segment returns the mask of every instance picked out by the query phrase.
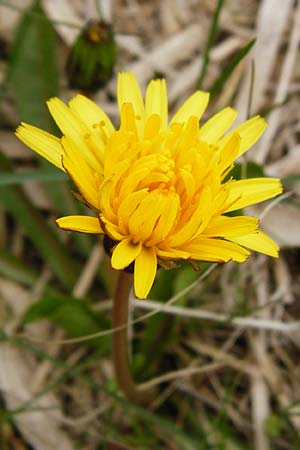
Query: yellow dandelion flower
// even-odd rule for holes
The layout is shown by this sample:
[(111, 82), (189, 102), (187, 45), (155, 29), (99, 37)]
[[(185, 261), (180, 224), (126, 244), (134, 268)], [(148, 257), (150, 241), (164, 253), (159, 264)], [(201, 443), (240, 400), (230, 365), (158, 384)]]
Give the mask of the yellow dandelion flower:
[(260, 137), (266, 126), (265, 120), (257, 115), (225, 134), (236, 118), (236, 111), (229, 107), (223, 109), (199, 127), (199, 122), (208, 104), (210, 94), (200, 91), (195, 92), (181, 107), (169, 122), (165, 79), (152, 80), (148, 85), (144, 101), (136, 79), (132, 73), (120, 73), (117, 93), (121, 124), (117, 130), (103, 111), (92, 101), (81, 95), (75, 96), (67, 106), (56, 97), (48, 102), (49, 110), (63, 135), (60, 139), (23, 122), (15, 134), (28, 146), (68, 174), (76, 186), (83, 200), (98, 216), (70, 216), (57, 219), (59, 228), (87, 233), (104, 234), (114, 242), (111, 261), (113, 269), (122, 270), (134, 262), (134, 286), (136, 297), (146, 298), (153, 283), (158, 265), (167, 265), (170, 260), (189, 260), (219, 262), (235, 261), (240, 263), (246, 260), (251, 249), (274, 257), (278, 257), (278, 246), (258, 228), (258, 219), (246, 216), (229, 217), (224, 214), (272, 198), (282, 192), (280, 180), (270, 178), (255, 178), (239, 181), (225, 177), (233, 167), (235, 159), (247, 151)]

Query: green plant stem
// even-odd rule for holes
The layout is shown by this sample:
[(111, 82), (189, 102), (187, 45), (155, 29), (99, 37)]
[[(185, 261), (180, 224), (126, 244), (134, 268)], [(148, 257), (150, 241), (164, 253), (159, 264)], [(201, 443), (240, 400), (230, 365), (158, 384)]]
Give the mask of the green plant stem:
[(141, 390), (138, 385), (136, 385), (132, 377), (130, 369), (128, 350), (128, 322), (129, 296), (132, 283), (132, 275), (124, 271), (120, 271), (114, 297), (113, 306), (113, 328), (117, 330), (112, 335), (112, 342), (113, 362), (116, 376), (119, 386), (128, 399), (139, 404), (148, 404), (152, 398), (151, 392)]

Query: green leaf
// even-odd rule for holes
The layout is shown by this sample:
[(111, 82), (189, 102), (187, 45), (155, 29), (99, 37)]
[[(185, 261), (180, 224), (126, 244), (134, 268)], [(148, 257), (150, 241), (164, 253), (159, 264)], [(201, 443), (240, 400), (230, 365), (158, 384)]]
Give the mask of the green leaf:
[(253, 39), (235, 54), (231, 60), (222, 72), (220, 77), (218, 78), (210, 89), (209, 91), (210, 91), (211, 96), (213, 96), (219, 91), (230, 76), (242, 59), (246, 56), (253, 46), (257, 39)]
[(8, 82), (12, 86), (21, 120), (29, 121), (37, 126), (48, 129), (53, 129), (53, 122), (50, 115), (47, 110), (45, 103), (50, 97), (57, 95), (58, 89), (58, 76), (56, 52), (56, 35), (53, 26), (42, 10), (39, 2), (35, 2), (22, 16), (15, 33), (15, 37), (11, 53), (8, 77)]
[[(105, 329), (109, 327), (109, 322), (93, 311), (87, 301), (68, 296), (58, 295), (52, 295), (43, 297), (28, 308), (23, 317), (22, 323), (26, 324), (43, 319), (47, 319), (51, 321), (55, 324), (63, 328), (70, 337), (74, 338), (96, 333), (105, 328)], [(104, 347), (104, 341), (106, 350), (107, 349), (109, 340), (102, 337), (100, 342), (100, 338), (91, 339), (87, 341), (88, 344), (98, 348), (100, 344), (103, 351)]]
[[(41, 299), (30, 306), (26, 311), (23, 317), (22, 324), (25, 325), (33, 322), (39, 320), (47, 318), (51, 316), (61, 305), (65, 304), (66, 298), (61, 296), (51, 297), (46, 296)], [(68, 300), (69, 302), (69, 297)]]

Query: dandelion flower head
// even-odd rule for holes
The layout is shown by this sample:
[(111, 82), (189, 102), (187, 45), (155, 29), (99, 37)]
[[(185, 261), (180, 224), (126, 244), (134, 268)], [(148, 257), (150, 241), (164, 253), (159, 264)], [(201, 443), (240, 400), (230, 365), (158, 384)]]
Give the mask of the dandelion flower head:
[(257, 178), (237, 180), (227, 176), (234, 166), (235, 159), (245, 153), (260, 137), (266, 126), (265, 120), (257, 115), (227, 133), (238, 113), (230, 107), (226, 107), (202, 124), (200, 121), (209, 101), (209, 94), (199, 90), (189, 97), (172, 118), (168, 121), (168, 105), (165, 79), (155, 79), (148, 84), (144, 101), (137, 81), (132, 73), (119, 73), (117, 93), (120, 116), (120, 126), (116, 129), (105, 113), (92, 101), (82, 95), (77, 95), (66, 105), (58, 98), (49, 99), (48, 106), (51, 114), (62, 133), (61, 139), (28, 124), (22, 123), (16, 133), (19, 138), (36, 152), (67, 173), (74, 183), (83, 202), (90, 207), (94, 215), (62, 217), (56, 221), (60, 228), (84, 233), (105, 234), (113, 243), (111, 262), (113, 269), (122, 270), (134, 262), (134, 289), (137, 297), (146, 298), (153, 284), (158, 265), (167, 266), (172, 262), (180, 260), (222, 262), (235, 261), (241, 263), (246, 260), (251, 249), (274, 257), (278, 256), (278, 247), (274, 241), (259, 229), (258, 218), (240, 215), (231, 217), (225, 214), (274, 197), (282, 191), (280, 180), (271, 178)]

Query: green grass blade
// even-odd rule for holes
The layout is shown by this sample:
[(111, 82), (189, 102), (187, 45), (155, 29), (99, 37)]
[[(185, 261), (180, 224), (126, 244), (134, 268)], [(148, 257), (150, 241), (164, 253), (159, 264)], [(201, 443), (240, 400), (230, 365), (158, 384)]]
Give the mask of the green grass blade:
[(42, 170), (36, 170), (32, 171), (16, 173), (0, 173), (0, 186), (6, 186), (22, 184), (27, 182), (34, 181), (39, 181), (43, 182), (52, 181), (63, 181), (67, 180), (66, 174), (60, 171), (55, 172)]
[(210, 93), (212, 97), (213, 96), (216, 95), (230, 76), (234, 70), (240, 62), (248, 53), (256, 42), (256, 39), (253, 39), (240, 50), (236, 53), (229, 63), (222, 72), (221, 76), (219, 77), (210, 89)]
[(198, 89), (201, 89), (206, 73), (209, 64), (210, 58), (210, 51), (215, 41), (218, 29), (218, 27), (219, 19), (222, 8), (224, 4), (224, 0), (218, 0), (216, 8), (214, 14), (211, 26), (207, 43), (204, 54), (203, 61), (198, 81), (197, 86)]
[[(21, 225), (25, 233), (31, 240), (43, 258), (49, 265), (65, 287), (70, 288), (75, 284), (77, 269), (72, 259), (65, 251), (58, 239), (56, 234), (48, 225), (40, 213), (32, 205), (20, 187), (16, 186), (4, 187), (0, 187), (0, 202), (8, 212), (14, 217), (15, 221)], [(10, 163), (0, 151), (0, 170), (5, 172), (10, 170)]]
[(255, 63), (253, 59), (252, 58), (251, 63), (250, 80), (249, 93), (247, 107), (247, 118), (250, 118), (252, 114), (251, 112), (252, 110), (252, 105), (254, 88), (255, 80)]

